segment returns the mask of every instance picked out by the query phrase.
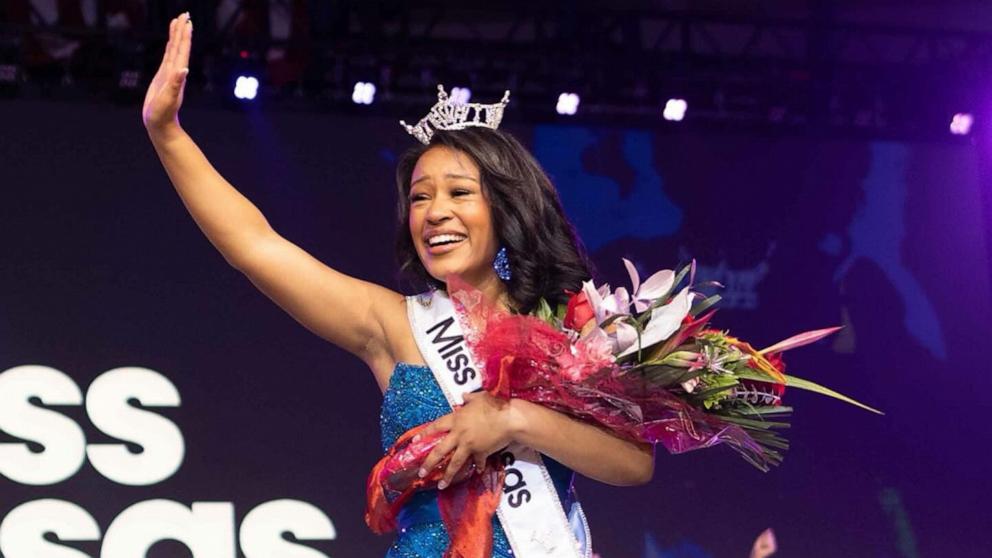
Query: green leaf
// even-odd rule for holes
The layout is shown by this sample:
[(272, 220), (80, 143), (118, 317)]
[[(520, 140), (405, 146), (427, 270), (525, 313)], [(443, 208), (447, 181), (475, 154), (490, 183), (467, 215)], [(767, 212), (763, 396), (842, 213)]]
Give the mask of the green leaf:
[(690, 311), (691, 316), (698, 316), (717, 303), (721, 300), (721, 295), (713, 295), (708, 297), (702, 301), (694, 304)]
[[(786, 379), (786, 385), (792, 387), (817, 393), (843, 401), (866, 410), (880, 415), (884, 415), (884, 413), (828, 388), (804, 379), (788, 375), (784, 375)], [(777, 381), (749, 367), (734, 371), (739, 378), (770, 383), (778, 383)]]
[(688, 264), (681, 269), (676, 275), (672, 284), (672, 287), (666, 295), (666, 297), (670, 295), (678, 290), (680, 284), (687, 274), (692, 266), (692, 264)]
[(643, 327), (635, 321), (637, 320), (627, 319), (631, 317), (626, 314), (615, 314), (605, 319), (599, 326), (604, 329), (610, 325), (615, 321), (622, 320), (636, 328), (639, 332), (643, 331)]
[(758, 406), (748, 405), (749, 408), (743, 408), (735, 409), (735, 412), (745, 415), (755, 415), (759, 416), (783, 414), (789, 414), (793, 412), (793, 408), (786, 406)]
[(748, 426), (754, 428), (764, 429), (775, 428), (790, 428), (790, 423), (784, 422), (778, 422), (762, 420), (749, 419), (728, 415), (721, 414), (720, 417), (723, 420), (744, 426)]
[(785, 375), (787, 386), (793, 387), (821, 394), (843, 401), (879, 415), (885, 415), (882, 412), (828, 388), (807, 380), (793, 376)]
[(553, 314), (550, 306), (546, 299), (542, 297), (538, 302), (534, 312), (537, 317), (542, 320), (549, 323), (553, 323)]
[(646, 381), (662, 387), (669, 387), (689, 380), (700, 375), (705, 371), (700, 369), (692, 372), (685, 368), (662, 365), (651, 365), (634, 370), (638, 373), (642, 374)]
[(693, 398), (705, 402), (708, 400), (712, 400), (714, 395), (720, 394), (737, 386), (736, 380), (733, 384), (721, 385), (696, 392), (691, 393)]
[(734, 368), (735, 375), (739, 378), (768, 383), (781, 383), (781, 382), (762, 372), (745, 365)]
[[(759, 431), (744, 427), (745, 431), (757, 442), (763, 446), (768, 446), (784, 450), (789, 449), (790, 445), (788, 441), (780, 436), (778, 436), (776, 432), (767, 430)], [(781, 456), (777, 451), (765, 449), (767, 451), (773, 453), (777, 456)]]
[(665, 356), (661, 361), (661, 364), (687, 368), (691, 366), (695, 359), (699, 357), (699, 353), (692, 351), (673, 351)]

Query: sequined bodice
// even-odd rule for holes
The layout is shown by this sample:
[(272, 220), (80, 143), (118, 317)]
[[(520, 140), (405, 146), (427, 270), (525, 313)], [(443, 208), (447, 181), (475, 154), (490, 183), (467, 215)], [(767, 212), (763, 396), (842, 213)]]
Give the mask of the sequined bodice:
[[(450, 407), (428, 366), (399, 363), (394, 370), (384, 396), (380, 418), (381, 440), (384, 453), (402, 433), (413, 427), (436, 419), (450, 412)], [(387, 558), (435, 558), (441, 556), (448, 543), (448, 537), (437, 511), (437, 490), (419, 492), (405, 505), (398, 519), (400, 533), (387, 554)], [(563, 503), (570, 501), (570, 490), (572, 471), (554, 460), (545, 457), (547, 468)], [(504, 531), (494, 516), (494, 541), (493, 558), (512, 558), (512, 553)]]
[(425, 365), (398, 363), (394, 370), (383, 398), (380, 420), (382, 451), (387, 451), (402, 433), (418, 425), (435, 420), (451, 411), (443, 393), (437, 384), (430, 369)]

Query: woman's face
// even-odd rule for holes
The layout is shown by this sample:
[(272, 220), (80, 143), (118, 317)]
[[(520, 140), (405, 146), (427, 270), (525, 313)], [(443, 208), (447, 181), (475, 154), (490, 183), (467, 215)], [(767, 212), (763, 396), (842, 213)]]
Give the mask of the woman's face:
[(483, 194), (478, 167), (467, 154), (444, 146), (431, 147), (420, 157), (413, 170), (409, 195), (410, 202), (409, 221), (410, 233), (419, 258), (430, 275), (443, 282), (453, 273), (474, 284), (485, 282), (495, 276), (492, 265), (498, 246), (493, 224), (490, 204)]

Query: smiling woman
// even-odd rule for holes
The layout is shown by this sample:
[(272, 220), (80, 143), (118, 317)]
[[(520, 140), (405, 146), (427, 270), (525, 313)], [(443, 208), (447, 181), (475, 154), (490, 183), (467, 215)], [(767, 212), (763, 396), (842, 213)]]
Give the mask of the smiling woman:
[[(397, 249), (401, 267), (435, 288), (443, 288), (446, 274), (455, 272), (487, 294), (505, 290), (509, 306), (521, 312), (528, 313), (542, 296), (551, 303), (565, 302), (567, 290), (576, 291), (591, 275), (591, 268), (573, 228), (567, 220), (554, 187), (538, 163), (517, 140), (504, 132), (483, 127), (463, 130), (434, 132), (430, 144), (413, 148), (402, 156), (397, 167), (398, 207), (400, 226), (398, 230)], [(499, 248), (504, 248), (513, 277), (504, 284), (489, 269)], [(467, 241), (435, 247), (425, 239), (434, 233), (454, 233), (467, 236)], [(467, 271), (483, 272), (484, 277), (470, 277)], [(450, 252), (452, 257), (440, 258)]]
[(188, 13), (172, 20), (163, 61), (148, 89), (141, 115), (148, 135), (172, 183), (196, 224), (226, 260), (304, 327), (364, 360), (385, 395), (381, 413), (383, 450), (416, 428), (432, 432), (436, 442), (419, 476), (435, 479), (403, 506), (398, 518), (400, 533), (388, 556), (394, 558), (442, 556), (451, 541), (440, 511), (447, 495), (464, 491), (471, 473), (497, 461), (506, 476), (497, 517), (474, 523), (490, 543), (456, 555), (466, 557), (577, 557), (591, 554), (588, 530), (571, 488), (572, 470), (608, 484), (627, 485), (646, 483), (653, 474), (653, 448), (614, 437), (599, 428), (530, 402), (469, 392), (482, 381), (474, 363), (456, 321), (444, 309), (452, 306), (445, 293), (447, 282), (457, 276), (507, 311), (529, 312), (541, 297), (553, 303), (566, 300), (565, 290), (577, 291), (590, 274), (588, 261), (563, 212), (554, 186), (531, 155), (511, 136), (496, 129), (509, 96), (496, 105), (451, 106), (442, 90), (430, 117), (406, 129), (423, 143), (405, 154), (397, 167), (399, 230), (397, 249), (402, 269), (424, 280), (433, 292), (414, 298), (335, 271), (277, 233), (258, 209), (215, 170), (179, 122), (192, 38), (192, 25)]

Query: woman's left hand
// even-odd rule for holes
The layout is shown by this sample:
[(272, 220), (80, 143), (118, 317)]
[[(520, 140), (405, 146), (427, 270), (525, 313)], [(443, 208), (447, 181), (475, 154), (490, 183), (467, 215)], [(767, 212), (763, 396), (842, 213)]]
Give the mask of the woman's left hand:
[(438, 488), (443, 489), (450, 485), (457, 473), (468, 463), (474, 464), (477, 471), (484, 469), (488, 457), (509, 444), (512, 440), (511, 414), (510, 401), (493, 396), (487, 392), (475, 392), (464, 395), (465, 404), (455, 407), (454, 411), (436, 420), (419, 433), (419, 437), (439, 432), (448, 432), (425, 459), (419, 472), (422, 478), (450, 453), (452, 457), (442, 478), (438, 483)]

